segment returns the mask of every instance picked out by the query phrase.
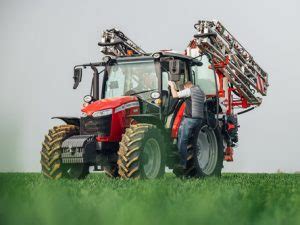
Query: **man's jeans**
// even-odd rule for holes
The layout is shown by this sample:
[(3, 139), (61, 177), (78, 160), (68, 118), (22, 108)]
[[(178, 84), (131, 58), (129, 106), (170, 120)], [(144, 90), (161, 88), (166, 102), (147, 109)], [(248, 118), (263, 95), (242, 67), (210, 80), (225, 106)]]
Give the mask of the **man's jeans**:
[(184, 117), (182, 122), (179, 128), (178, 137), (178, 147), (180, 155), (180, 165), (181, 165), (185, 168), (186, 168), (187, 156), (187, 148), (189, 139), (191, 136), (196, 127), (200, 126), (202, 122), (202, 119), (197, 119)]

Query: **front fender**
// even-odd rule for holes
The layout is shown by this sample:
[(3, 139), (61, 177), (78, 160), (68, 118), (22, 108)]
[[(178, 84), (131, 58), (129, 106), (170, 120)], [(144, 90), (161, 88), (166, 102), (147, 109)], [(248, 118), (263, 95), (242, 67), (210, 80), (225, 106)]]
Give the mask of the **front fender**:
[(59, 119), (65, 122), (65, 123), (70, 125), (74, 125), (78, 127), (80, 126), (80, 119), (76, 117), (53, 117), (50, 119)]
[(130, 115), (129, 117), (134, 119), (135, 120), (140, 123), (146, 123), (155, 125), (159, 128), (163, 128), (163, 124), (161, 120), (160, 120), (158, 116), (155, 116), (151, 114), (142, 114), (138, 115)]

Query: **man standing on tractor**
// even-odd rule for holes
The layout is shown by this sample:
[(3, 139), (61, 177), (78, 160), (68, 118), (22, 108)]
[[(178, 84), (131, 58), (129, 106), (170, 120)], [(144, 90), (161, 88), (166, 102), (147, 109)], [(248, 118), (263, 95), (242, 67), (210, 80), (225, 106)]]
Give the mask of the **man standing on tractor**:
[(191, 137), (192, 133), (197, 127), (201, 126), (204, 115), (204, 104), (206, 96), (204, 92), (198, 86), (194, 86), (191, 81), (187, 81), (184, 85), (184, 89), (178, 92), (176, 90), (174, 81), (169, 81), (168, 83), (171, 89), (172, 97), (175, 98), (185, 98), (186, 107), (185, 108), (183, 121), (182, 121), (179, 129), (178, 138), (178, 147), (180, 155), (180, 164), (178, 167), (179, 170), (183, 170), (186, 169), (187, 157), (187, 151), (189, 139)]

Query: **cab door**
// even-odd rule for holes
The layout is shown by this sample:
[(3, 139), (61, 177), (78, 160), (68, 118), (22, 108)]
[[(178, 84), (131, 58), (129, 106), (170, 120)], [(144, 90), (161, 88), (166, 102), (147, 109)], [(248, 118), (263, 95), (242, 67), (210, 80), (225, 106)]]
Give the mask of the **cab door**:
[(198, 66), (196, 65), (191, 67), (192, 71), (192, 79), (194, 84), (199, 86), (203, 91), (206, 95), (207, 97), (211, 97), (216, 96), (217, 91), (216, 87), (216, 80), (215, 75), (213, 70), (209, 68), (209, 66), (210, 64), (207, 56), (204, 55), (203, 54), (201, 62), (204, 64), (202, 66)]
[(180, 68), (180, 72), (176, 75), (174, 75), (178, 78), (174, 80), (174, 76), (173, 79), (170, 70), (170, 66), (169, 64), (171, 60), (162, 63), (162, 89), (163, 103), (162, 101), (163, 109), (163, 113), (166, 117), (167, 116), (173, 113), (179, 100), (180, 99), (174, 99), (172, 96), (168, 83), (169, 80), (173, 80), (175, 84), (176, 90), (179, 91), (183, 89), (184, 82), (185, 83), (188, 79), (188, 68), (186, 62), (179, 60), (177, 61), (181, 64)]

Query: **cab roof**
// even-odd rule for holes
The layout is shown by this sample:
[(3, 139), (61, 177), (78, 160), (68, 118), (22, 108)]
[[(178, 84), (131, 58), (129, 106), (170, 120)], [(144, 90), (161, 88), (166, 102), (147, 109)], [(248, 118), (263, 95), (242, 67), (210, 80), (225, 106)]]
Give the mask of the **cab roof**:
[(124, 56), (116, 57), (116, 60), (120, 62), (121, 61), (128, 61), (143, 60), (147, 60), (154, 59), (153, 55), (157, 53), (161, 55), (161, 57), (172, 57), (174, 58), (183, 60), (188, 61), (198, 61), (198, 60), (192, 57), (188, 56), (178, 53), (162, 51), (158, 52), (150, 53), (146, 55), (140, 55)]

